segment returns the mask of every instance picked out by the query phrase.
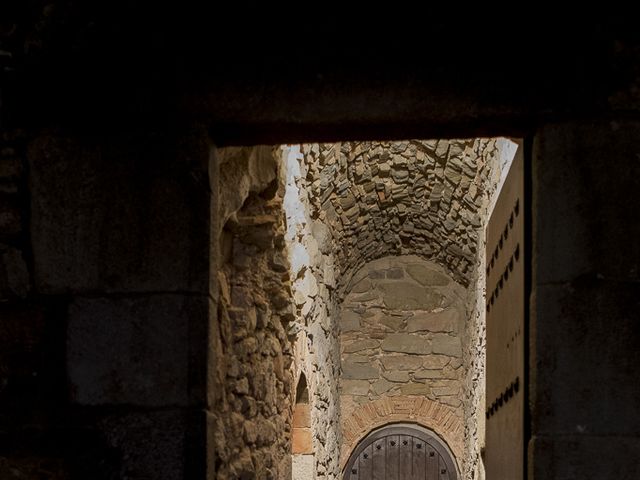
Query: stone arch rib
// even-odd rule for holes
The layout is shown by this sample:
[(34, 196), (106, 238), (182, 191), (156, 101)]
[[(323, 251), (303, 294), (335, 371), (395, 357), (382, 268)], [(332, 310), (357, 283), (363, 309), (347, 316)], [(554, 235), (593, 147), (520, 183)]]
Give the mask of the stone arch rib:
[(450, 407), (423, 397), (409, 396), (396, 396), (383, 398), (362, 405), (353, 411), (343, 422), (343, 441), (341, 452), (340, 467), (344, 468), (350, 454), (360, 441), (366, 437), (372, 430), (388, 424), (405, 422), (416, 423), (435, 432), (449, 447), (453, 453), (460, 469), (460, 462), (463, 452), (463, 425)]

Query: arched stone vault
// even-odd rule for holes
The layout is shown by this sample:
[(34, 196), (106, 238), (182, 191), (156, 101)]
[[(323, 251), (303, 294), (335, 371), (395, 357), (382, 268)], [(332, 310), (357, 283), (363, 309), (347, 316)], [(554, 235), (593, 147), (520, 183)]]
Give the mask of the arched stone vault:
[(303, 163), (313, 217), (328, 225), (333, 238), (337, 266), (340, 272), (339, 287), (345, 287), (352, 275), (367, 262), (384, 256), (414, 254), (443, 265), (459, 283), (467, 287), (471, 281), (477, 246), (477, 231), (481, 224), (480, 212), (483, 196), (483, 187), (491, 170), (492, 160), (498, 153), (495, 139), (470, 139), (385, 142), (346, 142), (302, 145)]
[[(340, 416), (352, 412), (342, 401), (338, 387), (341, 373), (340, 336), (341, 306), (352, 285), (358, 281), (362, 267), (384, 257), (414, 256), (433, 263), (464, 289), (477, 284), (483, 269), (479, 261), (478, 250), (491, 193), (498, 188), (501, 168), (506, 164), (506, 139), (471, 139), (382, 142), (346, 142), (282, 147), (281, 180), (287, 228), (284, 239), (287, 246), (293, 303), (292, 321), (288, 328), (289, 335), (296, 340), (293, 353), (294, 364), (310, 373), (311, 421), (316, 478), (338, 478), (340, 450), (344, 445)], [(468, 385), (463, 398), (448, 398), (448, 405), (463, 412), (458, 417), (465, 425), (464, 441), (458, 437), (458, 451), (471, 451), (465, 470), (473, 469), (478, 455), (475, 421), (481, 384), (476, 370), (470, 369), (472, 357), (463, 355), (464, 371), (452, 379)], [(476, 337), (476, 323), (466, 322), (459, 332), (462, 340)], [(469, 312), (475, 311), (475, 288), (467, 289)], [(455, 390), (441, 395), (454, 397), (461, 392), (458, 384)], [(443, 310), (441, 304), (428, 314)], [(403, 332), (417, 339), (415, 332)], [(401, 391), (394, 394), (412, 395)]]

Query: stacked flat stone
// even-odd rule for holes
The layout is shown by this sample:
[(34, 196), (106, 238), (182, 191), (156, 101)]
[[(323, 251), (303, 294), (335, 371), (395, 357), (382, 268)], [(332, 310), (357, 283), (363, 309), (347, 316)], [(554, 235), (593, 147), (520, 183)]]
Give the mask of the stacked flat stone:
[[(461, 395), (464, 374), (461, 336), (465, 318), (464, 288), (451, 279), (441, 266), (412, 256), (387, 257), (370, 262), (354, 276), (350, 292), (343, 302), (340, 321), (341, 331), (341, 400), (343, 419), (358, 405), (368, 403), (384, 396), (416, 395), (451, 407), (460, 422), (463, 418)], [(462, 443), (462, 437), (451, 440)]]
[(483, 189), (492, 160), (497, 151), (494, 139), (473, 139), (469, 140), (440, 140), (389, 142), (353, 142), (302, 145), (304, 167), (314, 216), (330, 227), (336, 247), (336, 258), (343, 280), (369, 261), (385, 256), (414, 254), (446, 266), (456, 281), (465, 286), (469, 285), (476, 257), (477, 231), (481, 224), (479, 213), (483, 200)]
[[(340, 365), (338, 318), (339, 305), (336, 294), (336, 278), (334, 270), (335, 247), (330, 230), (322, 221), (312, 219), (307, 180), (302, 176), (301, 157), (298, 147), (282, 147), (282, 162), (285, 187), (284, 206), (287, 223), (287, 231), (285, 237), (289, 252), (295, 320), (289, 331), (295, 339), (294, 350), (294, 369), (297, 373), (304, 372), (308, 381), (311, 409), (311, 421), (313, 436), (313, 453), (316, 479), (334, 479), (340, 477), (339, 448), (342, 443), (339, 426), (340, 414), (338, 384)], [(298, 477), (302, 479), (299, 472), (294, 472)]]

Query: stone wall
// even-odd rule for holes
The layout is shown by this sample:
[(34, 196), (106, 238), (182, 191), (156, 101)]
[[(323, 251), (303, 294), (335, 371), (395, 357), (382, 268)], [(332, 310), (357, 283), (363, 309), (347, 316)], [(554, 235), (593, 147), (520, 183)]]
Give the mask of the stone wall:
[(211, 192), (208, 136), (196, 128), (178, 132), (153, 132), (86, 136), (63, 131), (4, 132), (0, 168), (0, 478), (180, 478), (205, 475), (206, 443), (203, 425), (205, 416), (207, 323), (209, 319), (209, 248)]
[[(92, 406), (72, 405), (73, 389), (67, 387), (65, 352), (69, 304), (77, 297), (100, 297), (103, 303), (119, 296), (153, 299), (153, 293), (178, 299), (210, 297), (205, 287), (184, 284), (185, 273), (208, 282), (201, 269), (212, 262), (200, 239), (210, 217), (206, 167), (182, 164), (166, 138), (195, 117), (205, 122), (214, 139), (227, 143), (314, 141), (341, 138), (526, 134), (533, 135), (533, 189), (536, 243), (533, 258), (531, 397), (532, 407), (531, 478), (638, 478), (639, 443), (637, 373), (639, 342), (638, 221), (637, 169), (640, 60), (636, 17), (606, 8), (582, 22), (572, 22), (540, 10), (518, 24), (505, 42), (504, 28), (495, 28), (495, 12), (464, 17), (450, 41), (440, 41), (450, 30), (451, 16), (436, 17), (424, 30), (420, 16), (385, 23), (385, 35), (370, 36), (370, 22), (349, 22), (350, 35), (344, 36), (344, 24), (313, 15), (307, 31), (324, 31), (324, 35), (273, 35), (273, 23), (260, 18), (245, 29), (249, 42), (225, 42), (237, 32), (237, 22), (226, 21), (211, 29), (213, 4), (191, 9), (149, 9), (146, 2), (130, 2), (124, 15), (120, 2), (85, 3), (53, 0), (45, 2), (13, 2), (20, 6), (4, 9), (0, 36), (1, 128), (28, 127), (30, 136), (41, 136), (41, 128), (65, 128), (74, 142), (102, 152), (109, 168), (95, 170), (96, 159), (76, 150), (52, 148), (47, 160), (34, 167), (52, 175), (61, 188), (46, 187), (28, 195), (55, 216), (55, 249), (38, 258), (26, 244), (2, 237), (0, 327), (2, 444), (0, 478), (64, 478), (73, 470), (79, 478), (201, 478), (183, 471), (187, 418), (204, 410), (201, 401), (193, 411), (170, 403), (161, 408), (123, 402)], [(207, 340), (202, 311), (187, 311), (189, 396), (199, 397), (204, 360), (199, 340)], [(54, 294), (36, 286), (34, 263), (45, 269), (49, 260), (61, 277), (84, 269), (101, 272), (101, 280), (81, 289), (74, 280)], [(135, 361), (158, 353), (144, 350), (149, 330), (129, 343), (134, 354), (128, 367), (146, 373), (153, 390), (154, 362)], [(21, 237), (31, 239), (30, 206), (20, 204)], [(163, 318), (162, 329), (153, 331), (155, 340), (172, 342), (173, 318)], [(371, 59), (394, 59), (372, 82)], [(82, 258), (55, 255), (67, 240)], [(17, 211), (10, 201), (0, 207), (3, 223)], [(144, 318), (145, 304), (138, 302), (129, 311), (133, 319)], [(66, 174), (83, 180), (75, 183), (54, 172), (63, 164), (71, 165)], [(122, 366), (114, 364), (109, 377), (117, 388)], [(140, 138), (164, 125), (170, 125), (149, 141)], [(387, 40), (409, 32), (401, 46)], [(183, 18), (172, 30), (162, 27), (178, 16)], [(167, 65), (178, 65), (179, 76), (168, 74)], [(138, 197), (133, 193), (153, 182), (154, 186)], [(114, 290), (120, 276), (131, 280)], [(487, 63), (487, 52), (503, 53)], [(95, 354), (109, 359), (108, 347)], [(47, 221), (41, 210), (35, 223)], [(27, 179), (33, 167), (24, 162)], [(204, 425), (204, 417), (189, 426)]]
[[(381, 217), (357, 220), (363, 230), (344, 230), (347, 223), (332, 221), (331, 213), (317, 209), (315, 180), (318, 173), (333, 187), (352, 175), (363, 158), (341, 161), (332, 180), (295, 147), (226, 148), (213, 155), (205, 134), (198, 130), (193, 136), (113, 138), (108, 142), (46, 134), (31, 140), (19, 132), (5, 135), (0, 183), (2, 207), (0, 290), (3, 296), (3, 401), (9, 414), (3, 428), (8, 432), (31, 419), (18, 415), (21, 405), (35, 405), (40, 391), (53, 400), (52, 412), (32, 411), (41, 418), (58, 418), (60, 408), (70, 408), (72, 421), (59, 427), (65, 437), (72, 423), (87, 447), (79, 456), (86, 465), (106, 464), (105, 475), (154, 475), (160, 468), (169, 479), (197, 473), (190, 465), (206, 465), (209, 477), (287, 478), (291, 467), (291, 418), (295, 379), (304, 371), (309, 383), (313, 448), (313, 474), (318, 478), (338, 478), (345, 448), (355, 437), (339, 428), (357, 413), (353, 397), (342, 406), (338, 389), (340, 366), (338, 307), (356, 267), (364, 260), (346, 239), (368, 234)], [(413, 186), (425, 181), (426, 188), (438, 189), (438, 172), (407, 166), (414, 183), (391, 173), (374, 181), (384, 184), (398, 180), (393, 201), (381, 202), (391, 237), (371, 237), (377, 255), (388, 251), (425, 254), (419, 243), (401, 232), (413, 216), (402, 214), (403, 205), (423, 201)], [(425, 365), (423, 373), (398, 369), (393, 380), (382, 376), (390, 372), (381, 362), (379, 380), (396, 385), (370, 400), (420, 398), (417, 392), (430, 383), (433, 402), (450, 418), (460, 419), (461, 407), (448, 389), (460, 380), (457, 356), (443, 367), (439, 385)], [(425, 337), (433, 346), (448, 333), (411, 330), (409, 314), (397, 331), (379, 325), (389, 336)], [(37, 454), (64, 474), (77, 466), (68, 452), (44, 450)], [(407, 151), (420, 150), (415, 142), (384, 145), (411, 164)], [(468, 220), (471, 213), (457, 209), (455, 199), (436, 202), (425, 192), (423, 207), (448, 205)], [(344, 195), (364, 202), (357, 180)], [(340, 210), (343, 197), (331, 190), (329, 204)], [(406, 313), (401, 306), (380, 305), (381, 310)], [(143, 448), (136, 442), (147, 435), (154, 440)], [(448, 246), (429, 250), (437, 260)], [(465, 146), (481, 152), (484, 144), (469, 142)], [(200, 426), (203, 406), (207, 413), (207, 428)], [(391, 358), (416, 355), (386, 351)], [(465, 243), (476, 235), (468, 224)], [(438, 147), (448, 159), (453, 147)], [(450, 214), (430, 209), (436, 219)], [(447, 272), (464, 283), (459, 270)], [(404, 279), (419, 286), (407, 270)], [(28, 465), (40, 465), (40, 460), (31, 458)], [(361, 304), (375, 310), (374, 301)], [(108, 450), (115, 458), (101, 458)], [(15, 447), (30, 450), (26, 442)], [(357, 207), (364, 213), (370, 204)], [(159, 461), (156, 452), (167, 452)]]
[[(339, 420), (341, 415), (338, 391), (339, 359), (336, 282), (337, 274), (334, 269), (334, 252), (336, 247), (330, 229), (323, 223), (312, 218), (307, 181), (299, 147), (282, 147), (283, 180), (286, 185), (284, 205), (287, 219), (286, 239), (288, 247), (295, 319), (290, 326), (289, 332), (294, 341), (294, 375), (299, 376), (303, 372), (307, 378), (310, 398), (314, 464), (313, 472), (315, 476), (303, 478), (334, 479), (339, 477), (339, 447), (341, 443)], [(304, 471), (309, 472), (307, 464)]]
[(539, 130), (532, 145), (533, 252), (531, 312), (530, 393), (531, 427), (529, 478), (593, 479), (640, 478), (640, 388), (638, 384), (638, 366), (640, 362), (640, 235), (638, 181), (640, 174), (640, 121), (626, 119), (558, 123)]
[(29, 255), (27, 222), (29, 218), (28, 204), (26, 152), (27, 139), (24, 132), (16, 131), (1, 133), (0, 144), (0, 301), (5, 301), (24, 299), (30, 288), (30, 278), (25, 257)]
[(24, 131), (3, 131), (0, 135), (0, 448), (0, 478), (13, 478), (14, 472), (26, 478), (31, 478), (41, 472), (46, 472), (49, 477), (56, 480), (66, 474), (64, 462), (58, 455), (32, 448), (24, 440), (27, 435), (22, 434), (20, 440), (9, 442), (5, 440), (22, 431), (24, 423), (29, 423), (34, 431), (44, 430), (45, 407), (37, 400), (40, 395), (52, 400), (57, 399), (62, 386), (52, 386), (63, 370), (57, 360), (62, 349), (58, 343), (62, 330), (54, 327), (55, 319), (50, 308), (29, 298), (33, 290), (33, 280), (30, 258), (28, 170), (27, 152), (28, 138)]
[[(443, 407), (442, 411), (450, 412), (459, 426), (463, 424), (462, 389), (464, 376), (462, 334), (465, 322), (465, 289), (453, 280), (442, 267), (414, 256), (384, 257), (369, 263), (355, 274), (342, 306), (340, 319), (341, 335), (341, 366), (340, 389), (343, 436), (354, 441), (354, 424), (349, 420), (357, 409), (385, 398), (407, 398), (424, 399)], [(454, 451), (460, 456), (463, 440), (462, 428), (439, 432)], [(431, 429), (438, 421), (423, 414), (422, 423)], [(347, 460), (351, 444), (347, 443), (343, 449), (342, 462)], [(412, 419), (394, 415), (395, 421)], [(365, 430), (370, 431), (376, 424), (365, 425)]]
[[(19, 478), (45, 475), (49, 478), (285, 478), (290, 475), (290, 445), (292, 370), (291, 340), (285, 330), (293, 316), (282, 207), (283, 186), (278, 181), (278, 159), (270, 147), (214, 151), (201, 129), (181, 136), (153, 134), (139, 137), (79, 138), (56, 133), (28, 139), (20, 133), (5, 135), (0, 162), (0, 334), (1, 478)], [(15, 439), (6, 449), (5, 437)]]
[(221, 179), (219, 194), (219, 213), (224, 225), (219, 238), (221, 265), (218, 271), (219, 299), (217, 321), (213, 326), (212, 344), (215, 367), (215, 380), (210, 390), (213, 404), (210, 422), (214, 423), (215, 479), (254, 478), (278, 480), (291, 477), (292, 382), (292, 348), (286, 330), (289, 322), (293, 320), (288, 262), (285, 251), (285, 220), (282, 209), (283, 185), (279, 182), (277, 156), (271, 147), (227, 148), (218, 151)]
[[(461, 318), (475, 318), (475, 302), (485, 293), (477, 289), (479, 256), (483, 254), (482, 235), (490, 197), (485, 190), (497, 188), (501, 176), (495, 174), (504, 162), (505, 139), (471, 139), (391, 142), (341, 142), (330, 144), (309, 144), (301, 146), (302, 156), (295, 167), (299, 170), (297, 184), (305, 194), (304, 213), (315, 234), (323, 241), (337, 295), (332, 301), (342, 301), (354, 285), (353, 276), (367, 263), (386, 256), (414, 255), (417, 262), (427, 260), (447, 267), (447, 274), (458, 283)], [(482, 321), (461, 323), (455, 333), (464, 346), (453, 364), (464, 363), (452, 378), (442, 378), (441, 383), (457, 382), (457, 391), (444, 399), (465, 424), (465, 447), (473, 458), (472, 463), (476, 469), (482, 430), (477, 428), (478, 412), (482, 412), (484, 355)], [(364, 403), (370, 394), (374, 399), (378, 394), (372, 385), (383, 390), (390, 383), (395, 395), (403, 395), (402, 388), (411, 395), (425, 394), (425, 384), (432, 380), (407, 371), (394, 377), (395, 383), (380, 374), (374, 379), (343, 378), (346, 386), (357, 390), (360, 394), (340, 398), (343, 425), (358, 397)], [(399, 326), (376, 326), (384, 329), (401, 328), (393, 334), (408, 338), (422, 336), (420, 332), (404, 331), (410, 327), (405, 322)], [(343, 330), (342, 339), (355, 333)], [(371, 324), (360, 332), (366, 337)], [(365, 391), (365, 383), (371, 383), (371, 390)], [(346, 375), (354, 374), (350, 365)], [(375, 328), (371, 335), (381, 335)], [(333, 370), (336, 361), (328, 363)], [(355, 337), (358, 342), (368, 339)]]

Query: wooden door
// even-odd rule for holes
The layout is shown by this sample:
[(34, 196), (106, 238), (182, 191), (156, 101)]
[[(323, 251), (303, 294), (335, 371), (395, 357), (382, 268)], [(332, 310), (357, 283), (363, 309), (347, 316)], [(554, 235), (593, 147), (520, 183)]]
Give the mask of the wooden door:
[(486, 233), (486, 279), (486, 441), (484, 459), (487, 480), (520, 480), (524, 478), (525, 352), (525, 237), (524, 172), (522, 144), (518, 149), (489, 220)]
[(432, 432), (417, 425), (401, 424), (381, 428), (373, 432), (360, 442), (347, 462), (343, 478), (345, 480), (457, 480), (457, 472), (452, 454), (444, 442)]

